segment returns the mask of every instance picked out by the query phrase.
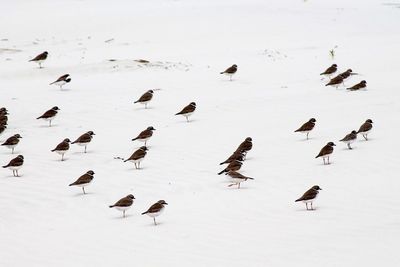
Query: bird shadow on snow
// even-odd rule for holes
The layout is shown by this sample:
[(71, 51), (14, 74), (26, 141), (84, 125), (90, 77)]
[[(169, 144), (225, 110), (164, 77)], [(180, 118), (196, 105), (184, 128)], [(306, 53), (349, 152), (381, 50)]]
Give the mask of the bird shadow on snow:
[(191, 119), (191, 121), (190, 119), (188, 123), (186, 120), (181, 120), (176, 122), (175, 124), (189, 124), (193, 122), (196, 122), (198, 120), (196, 119)]
[(148, 108), (141, 107), (137, 107), (139, 108), (135, 108), (134, 111), (139, 111), (148, 110), (152, 110), (156, 108), (152, 107), (146, 107)]
[(83, 197), (87, 195), (94, 195), (94, 193), (90, 192), (86, 192), (86, 194), (82, 193), (84, 192), (81, 192), (73, 194), (73, 197)]
[(46, 125), (40, 125), (36, 127), (38, 128), (51, 128), (49, 129), (53, 128), (58, 127), (58, 124), (52, 124), (52, 126)]
[(132, 214), (126, 214), (124, 218), (122, 215), (118, 216), (113, 216), (112, 218), (113, 220), (117, 220), (126, 219), (130, 217), (134, 217), (134, 215)]

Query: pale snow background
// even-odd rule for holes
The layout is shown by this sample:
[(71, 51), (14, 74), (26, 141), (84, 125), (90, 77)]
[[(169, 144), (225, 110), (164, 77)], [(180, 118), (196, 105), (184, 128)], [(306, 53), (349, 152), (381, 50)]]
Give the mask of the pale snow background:
[[(24, 137), (15, 151), (26, 159), (21, 178), (14, 178), (10, 170), (0, 169), (0, 266), (342, 266), (399, 266), (400, 220), (398, 134), (400, 111), (398, 77), (400, 69), (400, 9), (397, 1), (362, 0), (318, 1), (259, 0), (201, 1), (97, 1), (37, 1), (2, 1), (0, 15), (0, 105), (10, 109), (9, 127), (0, 137), (0, 142), (17, 132)], [(247, 135), (253, 137), (254, 146), (241, 172), (257, 179), (243, 184), (242, 190), (227, 187), (226, 178), (215, 174), (221, 169), (219, 165)], [(318, 74), (335, 61), (341, 71), (350, 68), (361, 75), (352, 77), (345, 85), (352, 85), (366, 78), (368, 91), (350, 92), (325, 87)], [(112, 159), (116, 156), (127, 157), (141, 144), (129, 140), (150, 124), (158, 129), (149, 143), (150, 149), (140, 171), (134, 170), (133, 165)], [(65, 137), (73, 139), (90, 129), (97, 133), (86, 154), (81, 153), (82, 148), (73, 145), (65, 163), (50, 150)], [(369, 117), (375, 122), (370, 142), (359, 139), (350, 152), (337, 140), (357, 128)], [(323, 187), (314, 212), (306, 211), (304, 205), (293, 201), (315, 183)], [(150, 217), (139, 215), (158, 199), (165, 199), (169, 204), (155, 228)], [(121, 213), (106, 207), (129, 193), (135, 194), (136, 201), (125, 219), (121, 219)], [(91, 168), (96, 172), (95, 179), (84, 196), (79, 189), (66, 186)], [(322, 166), (322, 160), (313, 158), (327, 141), (338, 142), (331, 166)], [(62, 109), (52, 128), (34, 119), (56, 104)], [(309, 141), (292, 132), (311, 117), (317, 118), (317, 125)], [(198, 108), (191, 123), (172, 115), (191, 101), (197, 101)], [(148, 111), (133, 103), (145, 90), (158, 88)], [(64, 73), (71, 73), (72, 81), (63, 92), (48, 84)], [(50, 55), (43, 70), (27, 61), (46, 49)], [(232, 83), (218, 73), (235, 62), (240, 68)], [(142, 69), (131, 60), (141, 58), (160, 63)], [(3, 166), (13, 157), (8, 149), (1, 147), (0, 162)], [(336, 46), (336, 58), (333, 62), (328, 51)]]

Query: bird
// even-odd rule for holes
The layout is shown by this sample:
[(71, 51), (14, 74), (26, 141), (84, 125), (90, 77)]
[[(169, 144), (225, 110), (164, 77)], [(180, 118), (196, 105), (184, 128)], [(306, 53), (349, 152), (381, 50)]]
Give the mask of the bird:
[(51, 152), (55, 152), (61, 155), (62, 157), (61, 161), (63, 161), (64, 155), (69, 149), (70, 147), (69, 143), (71, 142), (70, 139), (66, 138), (62, 141), (62, 142), (57, 145)]
[(362, 80), (362, 81), (356, 84), (351, 87), (347, 88), (349, 90), (354, 91), (366, 88), (367, 84), (368, 83), (364, 80)]
[(136, 101), (133, 103), (138, 103), (143, 104), (145, 105), (145, 109), (147, 109), (147, 104), (152, 100), (154, 92), (153, 90), (149, 90), (145, 93)]
[(247, 137), (238, 147), (235, 151), (236, 152), (240, 152), (244, 154), (245, 158), (246, 158), (247, 153), (251, 150), (253, 146), (252, 142), (252, 138), (251, 137)]
[(232, 81), (232, 77), (237, 71), (237, 66), (238, 65), (234, 64), (233, 65), (225, 70), (226, 71), (220, 72), (220, 74), (224, 74), (230, 77), (230, 81)]
[(44, 52), (38, 55), (34, 58), (28, 61), (33, 62), (35, 62), (39, 64), (39, 68), (42, 68), (41, 64), (47, 59), (48, 53), (47, 51)]
[(240, 189), (240, 185), (242, 181), (243, 182), (249, 180), (254, 180), (254, 178), (248, 177), (243, 175), (238, 172), (234, 171), (229, 171), (225, 174), (227, 175), (231, 178), (233, 183), (227, 186), (230, 187), (236, 185), (238, 186), (238, 189)]
[(339, 74), (339, 76), (340, 76), (344, 79), (348, 78), (351, 74), (352, 76), (352, 69), (350, 69), (346, 70), (346, 71)]
[(21, 138), (23, 138), (18, 134), (16, 134), (10, 137), (2, 144), (0, 145), (4, 146), (8, 147), (6, 148), (12, 149), (12, 155), (13, 153), (15, 148), (18, 144)]
[(332, 64), (331, 66), (327, 68), (324, 72), (320, 73), (320, 75), (324, 75), (330, 77), (330, 75), (334, 74), (337, 70), (337, 64)]
[(128, 162), (126, 161), (133, 162), (134, 164), (136, 169), (140, 169), (140, 164), (143, 160), (147, 153), (148, 148), (146, 146), (142, 146), (131, 155), (128, 159), (124, 160), (124, 162)]
[(159, 200), (158, 202), (154, 204), (146, 211), (142, 213), (142, 215), (146, 214), (149, 216), (153, 218), (154, 224), (155, 225), (157, 225), (155, 217), (159, 216), (163, 211), (165, 209), (165, 205), (169, 205), (163, 200)]
[(339, 76), (336, 76), (329, 81), (325, 86), (335, 86), (336, 88), (341, 84), (342, 84), (344, 80), (342, 76), (338, 75)]
[(373, 121), (371, 119), (367, 119), (365, 122), (365, 123), (362, 124), (357, 132), (358, 133), (362, 134), (362, 135), (367, 142), (368, 140), (368, 135), (371, 130), (372, 130), (373, 126)]
[(318, 185), (314, 185), (314, 186), (303, 194), (304, 195), (298, 199), (294, 201), (297, 202), (301, 201), (306, 204), (306, 209), (309, 210), (308, 205), (309, 202), (311, 205), (311, 210), (313, 210), (313, 202), (317, 197), (319, 193), (320, 190), (322, 190)]
[(52, 85), (54, 84), (60, 87), (61, 90), (63, 85), (64, 86), (67, 83), (71, 82), (71, 79), (69, 74), (65, 74), (61, 76), (57, 79), (57, 80), (49, 84)]
[(57, 116), (58, 112), (60, 109), (56, 106), (55, 106), (48, 110), (42, 115), (36, 118), (38, 119), (42, 119), (48, 121), (49, 121), (49, 127), (51, 127), (51, 121)]
[(235, 160), (244, 161), (244, 154), (240, 151), (235, 151), (229, 158), (219, 164), (219, 165), (228, 164)]
[(174, 115), (181, 115), (185, 117), (188, 123), (189, 121), (189, 119), (188, 118), (193, 114), (196, 109), (196, 104), (195, 102), (191, 102), (190, 104), (186, 106), (179, 112)]
[(22, 155), (18, 155), (18, 156), (10, 161), (7, 165), (1, 167), (6, 168), (7, 168), (13, 171), (14, 178), (15, 177), (19, 177), (18, 170), (22, 168), (24, 161), (24, 157)]
[(125, 217), (125, 213), (132, 205), (135, 198), (132, 194), (130, 194), (123, 198), (122, 198), (113, 205), (110, 205), (109, 208), (114, 208), (114, 207), (119, 210), (123, 212), (123, 217)]
[(68, 185), (71, 186), (75, 186), (82, 187), (83, 193), (86, 194), (85, 189), (92, 181), (94, 177), (94, 171), (90, 170), (88, 171), (77, 179), (76, 181)]
[(220, 175), (223, 173), (231, 171), (238, 171), (241, 167), (243, 163), (241, 161), (237, 160), (235, 160), (228, 164), (228, 166), (220, 172), (217, 174)]
[(1, 107), (3, 108), (0, 108), (0, 115), (8, 115), (9, 114), (7, 109), (5, 107)]
[(330, 164), (329, 160), (330, 156), (333, 152), (334, 149), (333, 146), (337, 146), (332, 142), (328, 142), (327, 145), (326, 145), (321, 149), (319, 153), (315, 158), (322, 157), (323, 159), (324, 165), (326, 164), (325, 159), (327, 159), (327, 164)]
[(308, 122), (304, 123), (301, 127), (294, 131), (297, 132), (306, 133), (306, 137), (308, 141), (308, 139), (309, 133), (314, 129), (316, 120), (315, 118), (310, 118)]
[(354, 129), (350, 134), (348, 134), (342, 139), (339, 141), (346, 143), (349, 149), (352, 149), (351, 144), (356, 141), (357, 137), (357, 133)]
[(76, 144), (80, 146), (84, 146), (85, 148), (84, 153), (88, 152), (87, 151), (87, 147), (88, 143), (90, 143), (92, 139), (95, 134), (93, 131), (88, 131), (88, 132), (83, 134), (77, 139), (70, 144)]
[(0, 115), (0, 123), (3, 124), (7, 123), (8, 121), (8, 115)]
[(132, 141), (139, 140), (137, 141), (144, 142), (146, 147), (147, 142), (152, 136), (155, 129), (151, 126), (150, 126), (145, 130), (144, 130), (136, 137), (132, 139)]

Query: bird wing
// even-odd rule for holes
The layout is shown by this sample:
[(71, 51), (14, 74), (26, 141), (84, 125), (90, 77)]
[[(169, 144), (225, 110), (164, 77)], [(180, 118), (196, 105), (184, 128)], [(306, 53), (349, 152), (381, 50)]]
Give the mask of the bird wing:
[(1, 145), (14, 145), (18, 144), (19, 140), (19, 139), (13, 136), (9, 138)]
[(310, 131), (314, 128), (315, 124), (311, 122), (307, 122), (303, 124), (300, 128), (295, 131), (295, 132), (304, 131)]
[(152, 98), (153, 96), (154, 95), (149, 92), (147, 92), (141, 96), (136, 102), (143, 102), (150, 101)]
[(365, 123), (361, 125), (358, 131), (358, 133), (363, 132), (364, 132), (368, 131), (372, 129), (372, 124), (367, 122), (365, 122)]
[(85, 174), (81, 176), (73, 183), (69, 185), (78, 185), (83, 184), (90, 183), (93, 178), (94, 177), (88, 174)]
[(48, 57), (47, 56), (44, 52), (38, 55), (34, 58), (29, 61), (35, 61), (44, 60)]
[(62, 142), (56, 146), (56, 148), (51, 151), (67, 150), (69, 149), (69, 143), (65, 142)]
[(44, 114), (37, 118), (38, 119), (43, 118), (47, 119), (45, 118), (50, 118), (55, 116), (57, 113), (57, 111), (51, 109), (51, 110), (46, 111)]
[(132, 205), (133, 201), (131, 198), (125, 197), (121, 199), (114, 204), (114, 206), (127, 207)]
[(179, 112), (175, 114), (178, 115), (189, 113), (194, 112), (196, 108), (195, 106), (189, 104), (189, 105), (186, 106)]
[(303, 196), (296, 200), (297, 201), (309, 200), (313, 199), (317, 196), (318, 192), (319, 191), (312, 189), (310, 189), (304, 193)]
[(72, 143), (72, 144), (77, 143), (86, 143), (91, 141), (92, 137), (90, 134), (86, 133), (82, 135), (79, 138), (73, 142)]

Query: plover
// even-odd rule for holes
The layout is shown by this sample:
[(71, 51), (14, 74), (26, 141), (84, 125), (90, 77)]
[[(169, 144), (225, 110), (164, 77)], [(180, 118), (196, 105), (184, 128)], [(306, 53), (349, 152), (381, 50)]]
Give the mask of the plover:
[(146, 109), (147, 109), (147, 104), (152, 100), (154, 92), (153, 90), (149, 90), (145, 93), (136, 101), (133, 103), (137, 103), (144, 104)]
[(157, 225), (155, 217), (159, 216), (163, 211), (165, 209), (165, 205), (169, 205), (163, 200), (159, 200), (158, 202), (154, 204), (146, 211), (142, 213), (142, 215), (146, 214), (151, 217), (152, 217), (155, 225)]
[(62, 157), (61, 161), (63, 161), (64, 154), (68, 151), (70, 147), (69, 143), (71, 142), (70, 139), (66, 138), (54, 148), (51, 152), (55, 152), (61, 155)]
[(342, 76), (339, 75), (335, 77), (330, 80), (325, 86), (333, 86), (337, 88), (338, 88), (339, 85), (343, 83), (344, 80)]
[(324, 72), (320, 73), (320, 75), (328, 76), (329, 77), (337, 71), (337, 64), (332, 64), (331, 66), (327, 68)]
[(334, 149), (333, 146), (337, 146), (332, 142), (328, 142), (327, 145), (326, 145), (321, 149), (319, 153), (315, 158), (322, 157), (323, 159), (324, 165), (326, 164), (325, 159), (327, 159), (327, 164), (330, 164), (329, 160), (330, 156), (333, 152)]
[(247, 137), (238, 147), (235, 151), (236, 152), (240, 152), (244, 154), (245, 158), (246, 158), (247, 153), (251, 150), (253, 145), (252, 143), (252, 139), (251, 137)]
[(308, 122), (304, 123), (301, 127), (294, 131), (297, 132), (305, 133), (306, 135), (307, 141), (308, 139), (309, 133), (314, 129), (316, 120), (315, 118), (311, 118)]
[(135, 198), (132, 194), (130, 194), (116, 202), (114, 205), (110, 205), (109, 207), (111, 208), (115, 208), (114, 207), (120, 211), (124, 212), (123, 213), (123, 217), (125, 217), (125, 213), (132, 205)]
[(71, 80), (70, 76), (69, 74), (65, 74), (61, 76), (60, 76), (57, 80), (49, 84), (52, 85), (54, 84), (60, 87), (61, 90), (63, 85), (64, 86), (65, 84), (70, 82)]
[(347, 88), (349, 90), (354, 91), (362, 89), (365, 89), (367, 85), (367, 82), (364, 80), (362, 80), (362, 81), (357, 84), (356, 84), (351, 87)]
[(0, 115), (8, 115), (9, 114), (7, 109), (5, 107), (1, 107), (3, 108), (0, 108)]
[(346, 71), (339, 74), (339, 76), (340, 76), (344, 79), (346, 79), (352, 75), (352, 69), (350, 69), (346, 70)]
[(185, 117), (188, 123), (189, 121), (189, 119), (188, 118), (193, 114), (196, 109), (196, 104), (195, 102), (191, 102), (190, 104), (186, 106), (179, 112), (174, 115), (181, 115)]
[(49, 110), (48, 110), (42, 115), (37, 118), (38, 119), (42, 119), (46, 121), (49, 121), (49, 127), (51, 127), (51, 121), (57, 116), (58, 112), (60, 109), (56, 106), (54, 106), (54, 107)]
[(1, 167), (6, 168), (7, 168), (13, 171), (14, 178), (19, 176), (18, 171), (18, 170), (22, 168), (24, 161), (24, 157), (22, 155), (18, 155), (18, 156), (10, 161), (7, 165)]
[(237, 66), (238, 65), (234, 64), (233, 65), (225, 70), (226, 71), (220, 72), (220, 74), (224, 74), (230, 77), (230, 81), (232, 81), (232, 77), (237, 71)]
[(368, 140), (368, 135), (371, 130), (372, 130), (373, 126), (373, 121), (371, 119), (367, 119), (365, 122), (365, 123), (362, 124), (357, 132), (358, 133), (362, 134), (362, 135), (367, 142)]
[(301, 201), (306, 204), (306, 209), (309, 210), (308, 205), (309, 202), (311, 205), (311, 210), (313, 210), (313, 202), (317, 197), (319, 193), (319, 190), (323, 190), (317, 185), (316, 185), (314, 186), (303, 194), (299, 199), (295, 200), (295, 202), (297, 202)]
[(126, 161), (133, 162), (134, 164), (136, 169), (140, 169), (140, 164), (143, 160), (147, 153), (147, 149), (148, 150), (146, 146), (142, 146), (131, 155), (128, 159), (124, 160), (124, 162), (128, 162)]
[(82, 187), (83, 193), (86, 194), (85, 189), (92, 181), (95, 173), (91, 170), (88, 171), (77, 179), (76, 181), (68, 185), (71, 186), (75, 186)]
[(35, 62), (39, 64), (39, 68), (42, 68), (41, 64), (47, 59), (48, 53), (47, 51), (44, 52), (38, 55), (34, 58), (28, 61), (33, 62)]
[(15, 148), (18, 144), (21, 138), (23, 138), (18, 134), (16, 134), (10, 137), (2, 144), (0, 145), (5, 146), (8, 148), (12, 150), (12, 155), (13, 153)]
[(356, 141), (357, 137), (357, 133), (354, 129), (352, 132), (348, 134), (342, 139), (340, 141), (345, 143), (346, 145), (347, 143), (348, 148), (351, 149), (352, 149), (351, 144)]
[(241, 161), (237, 160), (235, 160), (228, 164), (228, 166), (220, 172), (217, 174), (220, 175), (226, 172), (233, 171), (238, 171), (241, 167), (243, 163)]
[(238, 186), (238, 189), (240, 189), (240, 184), (245, 181), (250, 180), (254, 180), (254, 178), (248, 177), (243, 175), (238, 172), (234, 171), (230, 171), (225, 174), (227, 175), (231, 178), (233, 183), (227, 186), (230, 187), (236, 185)]
[(95, 135), (93, 131), (88, 131), (88, 132), (83, 134), (77, 139), (73, 142), (70, 144), (76, 144), (80, 146), (84, 146), (85, 148), (84, 153), (86, 153), (87, 149), (88, 142), (89, 143), (90, 143), (93, 137), (93, 135)]
[(149, 126), (146, 130), (142, 131), (138, 136), (132, 139), (132, 141), (139, 140), (137, 141), (144, 142), (146, 147), (147, 142), (152, 136), (155, 129), (151, 126)]
[(231, 162), (236, 160), (243, 161), (244, 161), (244, 154), (240, 151), (235, 151), (228, 159), (220, 163), (220, 165), (227, 164), (231, 163)]

